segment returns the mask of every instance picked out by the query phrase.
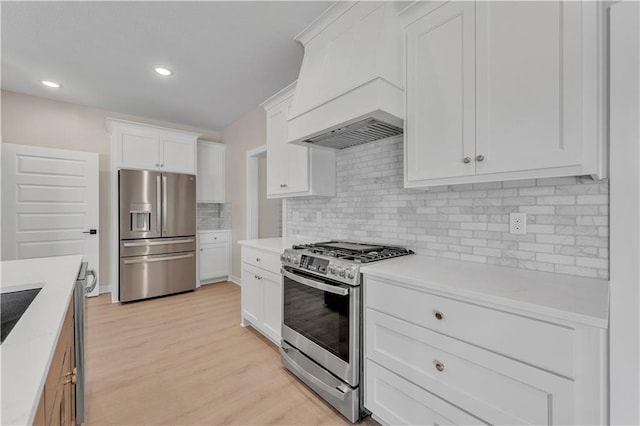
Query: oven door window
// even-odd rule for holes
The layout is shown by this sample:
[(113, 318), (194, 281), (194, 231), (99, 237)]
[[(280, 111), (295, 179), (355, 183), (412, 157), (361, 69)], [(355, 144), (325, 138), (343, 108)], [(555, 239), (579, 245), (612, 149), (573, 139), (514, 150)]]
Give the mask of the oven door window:
[(350, 312), (349, 295), (340, 295), (310, 287), (285, 276), (284, 281), (284, 297), (283, 322), (287, 326), (325, 349), (346, 362), (349, 362), (349, 316)]

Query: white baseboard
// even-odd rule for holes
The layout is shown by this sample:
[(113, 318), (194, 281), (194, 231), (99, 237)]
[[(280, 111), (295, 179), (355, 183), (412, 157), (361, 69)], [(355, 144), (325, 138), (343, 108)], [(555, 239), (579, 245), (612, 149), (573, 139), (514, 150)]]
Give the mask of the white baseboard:
[(229, 281), (239, 286), (241, 286), (241, 280), (240, 278), (236, 276), (230, 275), (229, 277)]
[(103, 284), (99, 285), (99, 294), (104, 294), (111, 293), (111, 289), (110, 285), (106, 284)]

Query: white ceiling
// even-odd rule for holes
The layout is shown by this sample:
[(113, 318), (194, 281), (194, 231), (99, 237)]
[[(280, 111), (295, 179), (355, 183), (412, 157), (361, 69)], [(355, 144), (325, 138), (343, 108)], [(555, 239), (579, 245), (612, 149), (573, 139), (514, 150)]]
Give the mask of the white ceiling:
[[(282, 2), (135, 2), (9, 2), (3, 1), (1, 5), (2, 87), (7, 90), (161, 120), (220, 131), (274, 93), (297, 78), (303, 54), (302, 46), (293, 40), (294, 36), (321, 14), (331, 3), (310, 1)], [(172, 77), (161, 77), (152, 70), (157, 65), (162, 65), (176, 72)], [(63, 89), (49, 89), (39, 82), (44, 79), (59, 81)]]

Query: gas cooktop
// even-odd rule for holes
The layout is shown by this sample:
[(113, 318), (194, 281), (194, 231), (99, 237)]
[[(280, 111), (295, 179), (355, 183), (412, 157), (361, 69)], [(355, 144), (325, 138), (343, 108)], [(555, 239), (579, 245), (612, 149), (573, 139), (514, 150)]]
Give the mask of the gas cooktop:
[(361, 243), (340, 241), (329, 241), (316, 243), (297, 245), (292, 246), (292, 250), (303, 250), (308, 253), (321, 255), (331, 257), (345, 261), (349, 261), (359, 263), (368, 263), (406, 255), (414, 253), (412, 251), (402, 247), (394, 246), (377, 245)]
[(351, 285), (356, 286), (360, 284), (360, 273), (359, 269), (361, 265), (407, 255), (414, 254), (411, 250), (402, 247), (339, 241), (329, 241), (317, 243), (295, 245), (290, 249), (286, 249), (281, 257), (282, 264), (285, 270), (296, 271), (304, 271), (304, 273), (320, 276)]

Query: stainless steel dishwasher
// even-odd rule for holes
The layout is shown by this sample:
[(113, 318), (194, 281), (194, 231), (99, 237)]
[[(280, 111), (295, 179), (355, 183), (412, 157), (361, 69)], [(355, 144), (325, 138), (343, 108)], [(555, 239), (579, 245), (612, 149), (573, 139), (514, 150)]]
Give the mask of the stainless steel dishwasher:
[[(76, 281), (74, 293), (74, 328), (75, 350), (76, 372), (75, 395), (75, 414), (76, 424), (80, 425), (85, 422), (86, 409), (85, 400), (85, 326), (86, 306), (85, 299), (86, 295), (94, 290), (97, 284), (97, 276), (93, 270), (88, 270), (88, 262), (82, 262)], [(90, 277), (92, 277), (91, 282), (88, 282)]]

